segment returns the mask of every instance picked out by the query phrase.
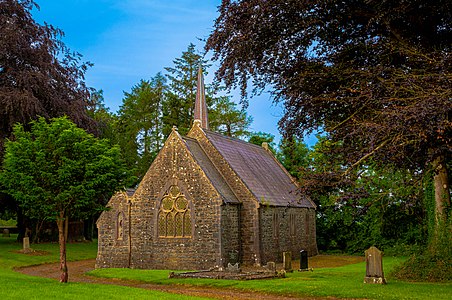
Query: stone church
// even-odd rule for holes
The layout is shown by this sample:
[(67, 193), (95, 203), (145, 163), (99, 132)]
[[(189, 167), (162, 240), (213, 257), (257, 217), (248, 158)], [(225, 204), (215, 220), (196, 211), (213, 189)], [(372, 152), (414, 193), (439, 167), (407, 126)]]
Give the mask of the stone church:
[(219, 134), (209, 130), (202, 74), (201, 69), (198, 75), (198, 86), (193, 125), (186, 136), (181, 136), (175, 127), (136, 190), (120, 192), (114, 195), (108, 203), (109, 210), (103, 212), (97, 222), (98, 232), (98, 253), (96, 263), (97, 268), (111, 267), (153, 269), (205, 269), (237, 262), (249, 265), (262, 265), (270, 261), (281, 261), (283, 251), (291, 251), (296, 256), (302, 249), (307, 250), (309, 255), (317, 255), (315, 216), (315, 204), (309, 199), (299, 194), (297, 183), (277, 160), (265, 145), (259, 146)]

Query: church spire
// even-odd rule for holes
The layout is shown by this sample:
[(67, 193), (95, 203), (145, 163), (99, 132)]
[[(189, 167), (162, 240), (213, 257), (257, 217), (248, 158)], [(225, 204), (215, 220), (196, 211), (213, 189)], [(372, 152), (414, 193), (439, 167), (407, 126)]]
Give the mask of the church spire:
[(208, 120), (208, 116), (206, 100), (203, 74), (201, 64), (198, 69), (197, 88), (194, 116), (194, 121), (199, 120), (201, 124), (201, 128), (205, 129), (209, 129)]

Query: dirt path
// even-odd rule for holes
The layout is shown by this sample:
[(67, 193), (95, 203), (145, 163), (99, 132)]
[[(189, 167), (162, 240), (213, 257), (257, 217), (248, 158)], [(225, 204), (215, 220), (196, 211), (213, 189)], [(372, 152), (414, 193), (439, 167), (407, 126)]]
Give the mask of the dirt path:
[[(290, 299), (299, 299), (301, 298), (286, 296), (279, 296), (272, 294), (268, 294), (255, 292), (241, 291), (233, 289), (224, 289), (194, 286), (172, 285), (161, 285), (137, 281), (105, 278), (100, 278), (86, 275), (85, 273), (94, 269), (95, 259), (87, 260), (68, 263), (69, 277), (69, 282), (76, 282), (102, 284), (111, 284), (146, 289), (178, 294), (203, 297), (217, 299), (237, 299), (241, 300), (250, 299), (257, 299), (268, 300), (273, 299), (277, 300)], [(335, 257), (327, 256), (318, 256), (310, 259), (310, 267), (316, 268), (323, 267), (333, 267), (360, 262), (364, 259), (360, 257), (349, 257), (339, 256)], [(58, 281), (60, 275), (59, 268), (59, 263), (53, 263), (27, 267), (17, 269), (17, 271), (28, 275), (51, 278)], [(331, 300), (336, 298), (329, 297), (327, 298), (304, 298), (307, 299), (327, 299)]]

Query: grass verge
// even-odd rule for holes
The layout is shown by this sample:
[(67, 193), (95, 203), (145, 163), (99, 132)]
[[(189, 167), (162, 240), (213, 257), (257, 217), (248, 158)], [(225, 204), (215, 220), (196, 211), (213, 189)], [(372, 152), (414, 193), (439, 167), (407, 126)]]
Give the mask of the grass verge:
[[(35, 250), (45, 251), (46, 255), (34, 256), (14, 252), (21, 249), (21, 245), (15, 242), (16, 236), (9, 238), (0, 237), (0, 276), (1, 280), (0, 299), (101, 299), (200, 299), (204, 298), (199, 298), (133, 288), (110, 285), (72, 283), (62, 284), (55, 280), (30, 276), (13, 271), (13, 268), (18, 267), (46, 263), (57, 262), (59, 258), (59, 251), (58, 244), (34, 244), (30, 246)], [(97, 243), (80, 243), (78, 244), (68, 244), (67, 250), (68, 260), (72, 261), (86, 259), (95, 258), (97, 250)]]
[[(196, 279), (168, 279), (169, 271), (163, 270), (104, 269), (100, 269), (90, 272), (91, 275), (102, 277), (138, 280), (158, 284), (174, 284), (215, 287), (220, 288), (232, 288), (242, 290), (249, 290), (290, 296), (305, 297), (325, 297), (381, 299), (450, 299), (452, 292), (452, 283), (416, 283), (400, 281), (387, 276), (388, 285), (375, 285), (363, 283), (365, 272), (365, 262), (341, 267), (316, 269), (312, 272), (300, 272), (288, 273), (286, 278), (282, 279), (247, 281)], [(398, 264), (402, 262), (403, 258), (386, 257), (384, 261), (384, 270), (387, 275)]]

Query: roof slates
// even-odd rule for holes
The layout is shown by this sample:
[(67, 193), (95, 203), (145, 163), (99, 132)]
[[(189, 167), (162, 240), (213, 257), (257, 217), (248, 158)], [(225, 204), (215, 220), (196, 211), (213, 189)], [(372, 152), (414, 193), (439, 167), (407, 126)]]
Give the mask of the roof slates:
[(278, 206), (313, 207), (312, 203), (304, 197), (298, 191), (298, 187), (293, 183), (292, 179), (275, 160), (272, 154), (263, 148), (259, 146), (236, 139), (228, 137), (206, 130), (206, 136), (213, 145), (220, 153), (259, 201), (263, 204)]

